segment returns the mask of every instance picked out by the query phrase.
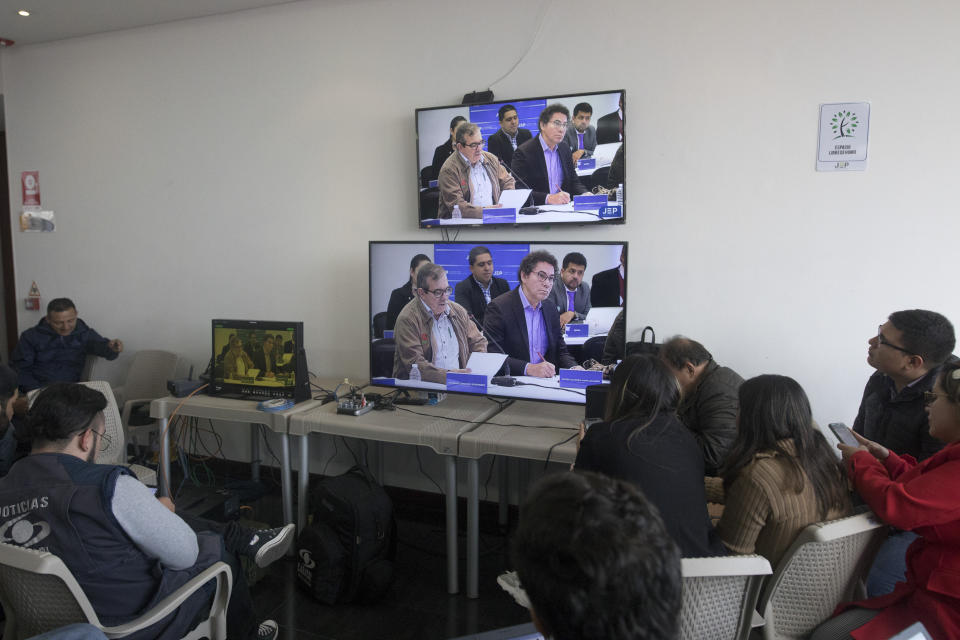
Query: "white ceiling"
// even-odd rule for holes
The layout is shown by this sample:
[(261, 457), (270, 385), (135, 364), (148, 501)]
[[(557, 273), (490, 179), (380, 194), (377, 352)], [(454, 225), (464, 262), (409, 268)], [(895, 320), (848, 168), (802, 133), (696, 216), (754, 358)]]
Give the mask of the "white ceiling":
[[(16, 46), (39, 43), (100, 33), (238, 11), (290, 2), (296, 0), (0, 0), (0, 38), (14, 41)], [(16, 12), (23, 8), (31, 12), (30, 17), (22, 17)]]

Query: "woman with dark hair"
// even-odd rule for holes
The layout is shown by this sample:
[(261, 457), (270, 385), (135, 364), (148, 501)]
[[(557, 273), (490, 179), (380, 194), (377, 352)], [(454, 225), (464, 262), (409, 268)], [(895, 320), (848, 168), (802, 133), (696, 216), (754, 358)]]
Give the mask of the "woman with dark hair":
[(388, 303), (385, 321), (385, 330), (394, 330), (397, 318), (400, 312), (407, 303), (415, 297), (416, 288), (416, 271), (422, 264), (432, 262), (430, 258), (423, 254), (417, 254), (410, 260), (409, 278), (407, 282), (392, 291)]
[(695, 438), (675, 415), (680, 396), (675, 377), (659, 359), (648, 355), (635, 355), (627, 358), (615, 369), (608, 394), (604, 421), (592, 425), (583, 437), (574, 466), (578, 470), (593, 471), (631, 482), (656, 506), (670, 535), (679, 547), (684, 558), (727, 554), (713, 529), (707, 512), (703, 480), (704, 472), (703, 458)]
[(930, 435), (947, 444), (939, 452), (919, 463), (909, 454), (899, 455), (855, 433), (859, 447), (838, 444), (855, 488), (874, 513), (884, 522), (899, 529), (912, 531), (920, 536), (908, 547), (906, 580), (896, 584), (892, 593), (839, 607), (840, 615), (821, 625), (812, 637), (818, 640), (834, 638), (888, 638), (918, 620), (933, 638), (960, 638), (960, 443), (960, 362), (950, 362), (943, 365), (933, 390), (925, 393)]
[(851, 513), (852, 508), (840, 465), (826, 440), (814, 424), (808, 398), (800, 385), (792, 378), (776, 375), (760, 375), (744, 382), (739, 389), (738, 435), (720, 472), (722, 479), (707, 478), (708, 500), (726, 504), (717, 529), (728, 549), (741, 554), (757, 553), (767, 558), (774, 566), (802, 529), (812, 523), (839, 518)]

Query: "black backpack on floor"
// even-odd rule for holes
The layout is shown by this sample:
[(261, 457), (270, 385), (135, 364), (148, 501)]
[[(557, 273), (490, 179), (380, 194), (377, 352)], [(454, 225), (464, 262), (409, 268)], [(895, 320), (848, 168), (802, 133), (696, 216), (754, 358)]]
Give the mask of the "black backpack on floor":
[(328, 604), (355, 602), (371, 602), (383, 596), (393, 580), (393, 563), (396, 553), (396, 527), (390, 498), (365, 467), (355, 466), (343, 475), (323, 479), (311, 493), (314, 521), (302, 531), (299, 540), (298, 581), (317, 599)]

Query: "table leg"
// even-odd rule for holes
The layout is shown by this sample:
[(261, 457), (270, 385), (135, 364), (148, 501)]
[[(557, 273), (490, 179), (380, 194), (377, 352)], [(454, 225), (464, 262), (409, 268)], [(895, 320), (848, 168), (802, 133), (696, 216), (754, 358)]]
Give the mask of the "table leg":
[(300, 459), (298, 497), (298, 517), (297, 521), (298, 529), (298, 533), (302, 531), (307, 524), (307, 505), (309, 501), (309, 464), (308, 447), (309, 437), (307, 433), (300, 437)]
[(444, 455), (446, 476), (446, 518), (448, 593), (455, 594), (459, 592), (458, 579), (458, 553), (457, 536), (458, 532), (457, 515), (457, 457)]
[(282, 465), (281, 474), (281, 482), (283, 506), (283, 514), (284, 524), (286, 524), (294, 522), (293, 514), (292, 493), (292, 486), (291, 459), (289, 437), (288, 433), (281, 433), (281, 461)]
[(496, 460), (498, 467), (498, 495), (499, 501), (498, 522), (501, 527), (505, 527), (508, 523), (509, 493), (509, 488), (508, 459), (503, 456), (498, 456)]
[(260, 451), (259, 424), (251, 423), (251, 479), (255, 482), (260, 482)]
[(467, 579), (466, 592), (468, 598), (478, 598), (479, 542), (479, 466), (477, 458), (467, 460), (468, 470), (467, 520)]
[(169, 449), (170, 435), (168, 430), (169, 422), (167, 418), (161, 418), (159, 424), (161, 436), (159, 458), (159, 471), (157, 495), (162, 496), (169, 496), (168, 485), (170, 481), (170, 464)]

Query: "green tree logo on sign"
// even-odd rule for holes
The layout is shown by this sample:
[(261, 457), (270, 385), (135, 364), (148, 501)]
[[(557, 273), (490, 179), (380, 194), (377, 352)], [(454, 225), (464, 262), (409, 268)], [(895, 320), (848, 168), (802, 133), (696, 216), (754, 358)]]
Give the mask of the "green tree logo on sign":
[(848, 111), (840, 111), (834, 115), (831, 121), (831, 125), (832, 132), (838, 134), (833, 138), (834, 140), (845, 137), (854, 137), (855, 131), (858, 126), (858, 119), (856, 113)]

